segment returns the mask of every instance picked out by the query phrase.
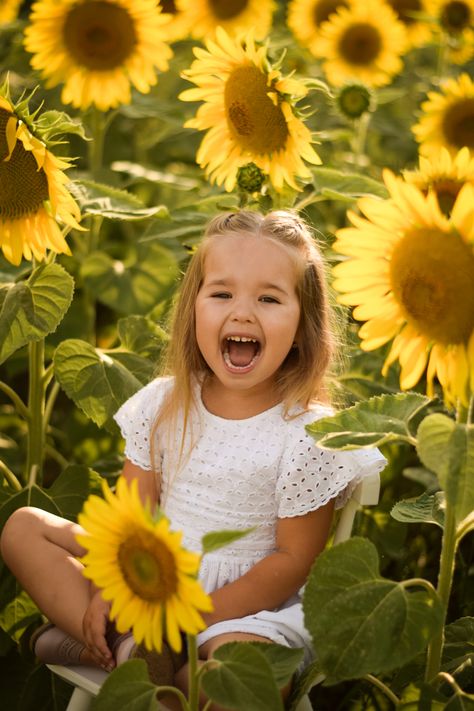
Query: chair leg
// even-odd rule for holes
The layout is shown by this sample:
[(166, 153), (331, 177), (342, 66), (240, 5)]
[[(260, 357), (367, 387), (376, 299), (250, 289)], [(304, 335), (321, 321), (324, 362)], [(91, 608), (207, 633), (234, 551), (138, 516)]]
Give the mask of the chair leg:
[(89, 711), (93, 697), (92, 695), (83, 689), (76, 687), (71, 697), (66, 711)]

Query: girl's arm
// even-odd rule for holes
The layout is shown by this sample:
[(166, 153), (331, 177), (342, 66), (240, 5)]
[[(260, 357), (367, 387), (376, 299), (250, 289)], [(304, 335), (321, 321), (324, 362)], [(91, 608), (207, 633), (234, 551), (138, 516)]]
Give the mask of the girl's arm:
[(130, 460), (126, 459), (124, 465), (122, 472), (122, 476), (127, 480), (128, 484), (131, 484), (132, 480), (137, 479), (140, 498), (143, 504), (148, 500), (153, 509), (159, 498), (157, 484), (155, 474), (151, 471), (143, 469), (137, 465), (133, 464)]
[(277, 550), (253, 566), (251, 570), (234, 582), (226, 585), (214, 592), (211, 596), (214, 606), (214, 611), (203, 616), (208, 625), (227, 619), (238, 618), (264, 610), (273, 610), (298, 591), (305, 582), (313, 562), (326, 545), (332, 520), (335, 500), (329, 502), (315, 511), (301, 516), (278, 519), (276, 544)]

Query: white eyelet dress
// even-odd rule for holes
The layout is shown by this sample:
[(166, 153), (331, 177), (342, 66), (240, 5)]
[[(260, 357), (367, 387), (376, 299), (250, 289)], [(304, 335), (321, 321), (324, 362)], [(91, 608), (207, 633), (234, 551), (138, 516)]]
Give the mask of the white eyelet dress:
[[(203, 588), (209, 593), (239, 578), (261, 559), (275, 551), (276, 519), (302, 515), (315, 510), (336, 496), (336, 508), (342, 507), (356, 484), (366, 475), (382, 470), (387, 462), (378, 450), (359, 450), (332, 452), (319, 448), (305, 429), (305, 425), (332, 413), (329, 408), (319, 405), (291, 420), (284, 419), (281, 404), (248, 419), (234, 420), (224, 419), (207, 412), (198, 391), (196, 395), (197, 407), (190, 417), (191, 430), (184, 441), (194, 446), (177, 473), (176, 463), (182, 436), (182, 427), (177, 427), (171, 439), (158, 435), (153, 449), (155, 461), (153, 467), (150, 455), (151, 429), (165, 393), (172, 384), (172, 378), (157, 378), (141, 389), (122, 405), (115, 416), (125, 440), (125, 455), (133, 463), (145, 470), (161, 471), (162, 506), (174, 530), (183, 530), (183, 545), (190, 550), (201, 551), (201, 537), (208, 532), (226, 529), (240, 530), (255, 527), (254, 531), (236, 542), (203, 556), (199, 575)], [(300, 597), (296, 595), (277, 609), (263, 611), (243, 618), (226, 620), (211, 626), (198, 635), (198, 645), (222, 633), (241, 632), (259, 635), (281, 644), (305, 649), (305, 664), (314, 656), (310, 637), (304, 626)]]

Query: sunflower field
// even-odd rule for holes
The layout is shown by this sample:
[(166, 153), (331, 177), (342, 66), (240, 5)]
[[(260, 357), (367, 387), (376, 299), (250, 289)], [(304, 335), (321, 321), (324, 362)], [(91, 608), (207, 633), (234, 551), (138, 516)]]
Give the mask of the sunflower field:
[[(323, 248), (341, 345), (340, 362), (330, 377), (337, 413), (310, 426), (311, 435), (327, 450), (380, 447), (387, 460), (379, 505), (357, 513), (355, 536), (327, 549), (313, 566), (304, 595), (305, 620), (317, 648), (317, 660), (297, 678), (285, 708), (295, 711), (308, 692), (312, 707), (321, 711), (474, 709), (474, 157), (474, 0), (15, 0), (0, 0), (0, 530), (14, 510), (29, 504), (75, 521), (83, 509), (108, 514), (104, 502), (141, 513), (134, 492), (115, 505), (112, 492), (123, 461), (122, 439), (112, 417), (122, 403), (153, 377), (167, 338), (168, 317), (179, 280), (208, 220), (218, 211), (294, 209), (309, 222)], [(5, 711), (64, 710), (73, 689), (35, 660), (28, 641), (42, 620), (40, 612), (0, 559), (0, 705)], [(201, 682), (211, 699), (242, 711), (284, 711), (279, 692), (300, 662), (282, 649), (273, 656), (258, 648), (241, 656), (238, 645), (219, 657)], [(97, 711), (159, 709), (156, 692), (136, 660), (113, 673), (94, 704)], [(191, 596), (202, 611), (208, 603), (196, 585)], [(186, 569), (189, 560), (173, 541), (173, 553)], [(183, 710), (197, 711), (197, 697), (183, 701)], [(156, 535), (171, 540), (164, 523), (157, 522)], [(180, 628), (192, 634), (197, 622)]]

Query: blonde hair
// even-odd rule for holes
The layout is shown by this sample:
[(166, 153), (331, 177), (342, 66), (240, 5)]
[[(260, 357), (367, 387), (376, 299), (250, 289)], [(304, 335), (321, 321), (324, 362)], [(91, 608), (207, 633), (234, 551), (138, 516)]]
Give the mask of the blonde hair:
[(178, 417), (184, 417), (183, 427), (182, 448), (191, 409), (195, 404), (195, 382), (211, 372), (198, 347), (195, 329), (195, 302), (204, 277), (206, 255), (214, 241), (225, 235), (254, 236), (272, 240), (286, 247), (297, 265), (297, 293), (300, 304), (300, 319), (295, 340), (296, 346), (290, 350), (277, 375), (276, 386), (287, 418), (292, 408), (307, 409), (313, 401), (329, 400), (323, 379), (334, 355), (335, 346), (326, 280), (324, 261), (320, 250), (307, 224), (295, 213), (288, 211), (274, 211), (266, 215), (251, 211), (241, 211), (234, 213), (222, 213), (209, 222), (202, 241), (192, 257), (183, 279), (173, 313), (170, 339), (161, 374), (174, 374), (174, 382), (159, 412), (153, 428), (153, 435), (162, 423), (175, 429)]

